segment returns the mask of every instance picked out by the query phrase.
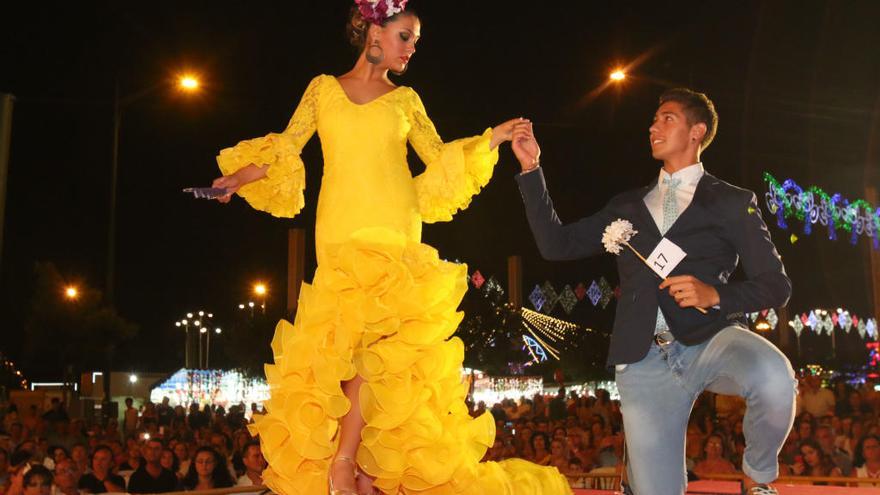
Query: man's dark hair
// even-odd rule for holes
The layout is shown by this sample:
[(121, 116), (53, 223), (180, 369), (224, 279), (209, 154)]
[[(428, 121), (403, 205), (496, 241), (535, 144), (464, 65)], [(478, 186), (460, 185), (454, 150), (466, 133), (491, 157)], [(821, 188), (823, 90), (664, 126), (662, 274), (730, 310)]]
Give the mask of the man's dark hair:
[(688, 125), (692, 126), (701, 123), (705, 124), (707, 129), (703, 137), (701, 144), (701, 150), (705, 150), (713, 140), (717, 130), (718, 120), (718, 116), (713, 103), (706, 95), (686, 88), (674, 88), (666, 91), (659, 97), (659, 104), (662, 105), (667, 102), (672, 101), (680, 104), (687, 120)]

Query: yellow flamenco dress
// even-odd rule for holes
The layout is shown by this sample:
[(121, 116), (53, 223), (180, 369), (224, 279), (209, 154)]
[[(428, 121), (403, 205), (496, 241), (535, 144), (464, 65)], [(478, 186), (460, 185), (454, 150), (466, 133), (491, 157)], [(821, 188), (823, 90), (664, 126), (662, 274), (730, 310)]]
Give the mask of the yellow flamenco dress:
[[(325, 167), (317, 208), (316, 230), (317, 268), (312, 284), (303, 284), (294, 324), (281, 320), (272, 343), (275, 363), (265, 366), (271, 393), (266, 415), (256, 417), (252, 432), (259, 435), (269, 467), (263, 474), (266, 485), (283, 495), (328, 493), (328, 468), (337, 450), (341, 419), (349, 410), (350, 404), (340, 385), (359, 374), (365, 381), (359, 392), (364, 423), (356, 459), (362, 470), (375, 478), (375, 486), (386, 494), (571, 494), (566, 481), (555, 468), (542, 467), (520, 460), (479, 463), (495, 436), (495, 424), (489, 412), (472, 420), (464, 403), (468, 387), (459, 375), (464, 353), (462, 340), (452, 336), (463, 316), (456, 310), (466, 290), (466, 266), (440, 260), (435, 249), (420, 243), (422, 222), (449, 221), (490, 180), (498, 152), (489, 148), (491, 129), (478, 136), (443, 144), (417, 95), (410, 87), (399, 87), (365, 104), (352, 103), (335, 77), (323, 75), (313, 78), (285, 131), (245, 141), (220, 152), (217, 160), (224, 176), (250, 164), (268, 165), (266, 177), (243, 187), (237, 192), (255, 208), (280, 217), (293, 217), (304, 205), (305, 169), (298, 154), (317, 129), (322, 146)], [(406, 162), (408, 140), (427, 166), (425, 173), (413, 178)]]

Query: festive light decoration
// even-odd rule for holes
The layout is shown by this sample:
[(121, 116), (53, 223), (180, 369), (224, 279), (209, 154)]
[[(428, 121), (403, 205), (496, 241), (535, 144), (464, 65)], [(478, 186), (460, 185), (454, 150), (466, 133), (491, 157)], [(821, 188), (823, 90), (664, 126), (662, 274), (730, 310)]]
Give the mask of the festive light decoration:
[[(872, 239), (873, 249), (880, 249), (880, 240), (877, 235), (880, 230), (880, 209), (861, 199), (852, 202), (838, 194), (830, 195), (820, 188), (813, 186), (806, 190), (802, 188), (791, 179), (786, 180), (781, 185), (771, 174), (764, 172), (764, 179), (769, 189), (765, 196), (765, 201), (770, 213), (776, 215), (778, 227), (785, 229), (789, 228), (786, 219), (793, 217), (803, 222), (803, 233), (807, 235), (811, 234), (813, 225), (818, 223), (827, 228), (827, 235), (830, 240), (837, 240), (837, 230), (841, 228), (850, 234), (850, 242), (854, 245), (858, 242), (858, 238), (863, 235)], [(793, 233), (791, 239), (792, 244), (798, 239)]]
[[(868, 337), (877, 341), (878, 335), (877, 321), (873, 318), (861, 318), (842, 308), (831, 310), (818, 308), (798, 315), (788, 322), (799, 338), (804, 328), (809, 328), (819, 335), (824, 334), (831, 335), (836, 328), (842, 330), (848, 334), (854, 327), (861, 338)], [(759, 313), (751, 313), (749, 317), (753, 317)]]
[(529, 352), (533, 359), (533, 362), (538, 363), (543, 362), (548, 360), (546, 353), (543, 347), (534, 339), (528, 336), (522, 335), (525, 345), (526, 350)]
[[(475, 402), (483, 402), (488, 405), (496, 403), (506, 399), (518, 399), (522, 397), (532, 397), (537, 394), (543, 393), (544, 389), (543, 378), (539, 376), (517, 376), (495, 377), (486, 375), (476, 370), (473, 391), (473, 398)], [(469, 374), (470, 370), (465, 370)]]
[(254, 403), (260, 404), (269, 399), (269, 386), (262, 378), (248, 378), (238, 371), (208, 370), (196, 370), (183, 368), (151, 390), (150, 399), (156, 403), (161, 403), (163, 397), (168, 397), (172, 406), (181, 405), (187, 407), (192, 403), (220, 405), (227, 409), (232, 405), (242, 402), (247, 404)]
[[(579, 330), (579, 326), (569, 322), (555, 318), (524, 308), (523, 308), (519, 311), (522, 318), (522, 326), (534, 339), (545, 350), (554, 358), (559, 360), (559, 351), (544, 340), (544, 338), (554, 343), (564, 341), (570, 334)], [(593, 330), (589, 329), (585, 330), (589, 332)], [(534, 349), (530, 346), (530, 352)], [(527, 338), (526, 334), (522, 337)]]

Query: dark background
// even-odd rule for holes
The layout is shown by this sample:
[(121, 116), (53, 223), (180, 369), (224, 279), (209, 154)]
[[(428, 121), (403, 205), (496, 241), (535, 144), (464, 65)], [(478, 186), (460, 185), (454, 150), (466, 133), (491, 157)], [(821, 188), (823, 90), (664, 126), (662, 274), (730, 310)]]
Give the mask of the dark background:
[[(257, 278), (270, 286), (267, 321), (282, 316), (288, 228), (307, 230), (307, 279), (314, 269), (313, 224), (321, 174), (320, 143), (314, 138), (303, 153), (308, 169), (307, 207), (295, 220), (281, 220), (253, 210), (239, 199), (226, 206), (185, 196), (181, 187), (209, 184), (218, 173), (214, 158), (219, 149), (284, 127), (309, 79), (320, 73), (346, 73), (355, 58), (343, 35), (350, 1), (274, 2), (68, 2), (6, 10), (0, 31), (0, 91), (16, 95), (0, 288), (0, 350), (16, 358), (20, 351), (34, 285), (34, 262), (53, 261), (66, 280), (101, 290), (105, 281), (113, 91), (117, 79), (125, 95), (167, 80), (186, 68), (200, 74), (204, 89), (196, 96), (179, 95), (170, 84), (124, 108), (122, 121), (119, 182), (116, 301), (121, 315), (141, 326), (137, 338), (120, 349), (117, 361), (130, 369), (163, 371), (181, 367), (183, 338), (174, 324), (186, 311), (203, 308), (214, 312), (219, 325), (233, 319)], [(485, 128), (521, 114), (535, 120), (546, 174), (561, 218), (571, 220), (594, 211), (617, 192), (650, 182), (660, 165), (650, 158), (647, 131), (660, 92), (666, 87), (684, 85), (708, 93), (720, 114), (719, 136), (702, 157), (708, 172), (764, 195), (763, 171), (852, 199), (865, 198), (864, 185), (878, 183), (878, 139), (880, 135), (880, 3), (872, 1), (710, 1), (448, 2), (411, 0), (422, 19), (422, 38), (408, 73), (394, 81), (417, 89), (442, 136), (448, 140), (478, 133)], [(505, 146), (492, 183), (454, 222), (425, 226), (424, 239), (448, 259), (459, 260), (506, 284), (506, 256), (519, 253), (524, 259), (526, 296), (534, 285), (549, 280), (559, 287), (604, 276), (616, 284), (613, 260), (607, 256), (567, 264), (541, 261), (528, 230), (513, 177), (516, 162)], [(872, 316), (866, 239), (852, 246), (845, 232), (833, 243), (819, 229), (793, 244), (765, 210), (765, 217), (795, 285), (791, 311), (843, 307), (858, 315)], [(582, 303), (570, 319), (606, 332), (611, 326), (614, 304), (604, 311)], [(638, 60), (624, 84), (584, 98), (605, 82), (610, 69)], [(53, 377), (53, 363), (18, 363), (32, 378)], [(853, 333), (845, 339), (854, 361), (863, 360), (862, 343)], [(831, 342), (825, 337), (806, 342), (821, 356)], [(268, 346), (266, 331), (255, 333), (251, 346)]]

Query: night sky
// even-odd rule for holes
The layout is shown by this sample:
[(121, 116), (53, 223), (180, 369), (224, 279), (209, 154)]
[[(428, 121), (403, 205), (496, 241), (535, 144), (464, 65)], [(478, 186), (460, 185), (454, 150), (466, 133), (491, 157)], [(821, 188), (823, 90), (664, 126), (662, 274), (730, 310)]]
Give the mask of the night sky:
[[(270, 286), (269, 315), (282, 315), (288, 228), (307, 230), (307, 280), (314, 270), (314, 215), (322, 168), (319, 140), (313, 139), (302, 154), (308, 168), (307, 206), (297, 218), (285, 221), (251, 209), (239, 198), (226, 206), (182, 195), (181, 187), (207, 185), (219, 174), (213, 156), (240, 140), (282, 130), (311, 77), (346, 72), (356, 59), (343, 34), (350, 1), (324, 0), (275, 2), (40, 2), (5, 12), (0, 37), (0, 91), (16, 95), (0, 284), (0, 350), (15, 357), (19, 354), (36, 261), (53, 261), (68, 280), (101, 290), (105, 280), (114, 80), (127, 95), (159, 83), (156, 90), (123, 109), (119, 179), (116, 299), (120, 314), (141, 326), (139, 337), (120, 352), (128, 369), (165, 372), (181, 366), (183, 338), (173, 324), (188, 310), (204, 308), (217, 314), (218, 325), (233, 316), (256, 279)], [(764, 195), (763, 171), (852, 199), (865, 198), (865, 184), (878, 185), (880, 148), (880, 1), (681, 1), (459, 2), (411, 0), (422, 19), (422, 37), (408, 73), (394, 82), (416, 88), (444, 140), (468, 136), (515, 116), (533, 119), (549, 186), (562, 219), (573, 220), (596, 210), (615, 193), (650, 182), (660, 166), (650, 158), (647, 133), (658, 95), (669, 86), (688, 86), (710, 95), (721, 117), (717, 139), (702, 157), (708, 172)], [(616, 283), (613, 261), (608, 255), (575, 263), (542, 262), (530, 235), (513, 178), (518, 166), (506, 145), (491, 184), (454, 222), (426, 226), (423, 238), (449, 260), (459, 260), (506, 283), (506, 257), (523, 255), (526, 291), (548, 279), (558, 287), (604, 276)], [(842, 306), (862, 316), (872, 311), (868, 281), (867, 242), (829, 241), (820, 229), (793, 244), (765, 211), (765, 216), (794, 284), (793, 311)], [(166, 83), (185, 68), (200, 75), (204, 89), (196, 96), (181, 95)], [(580, 323), (608, 330), (614, 310), (586, 308), (571, 317)], [(584, 98), (605, 82), (610, 69), (637, 61), (624, 85)], [(41, 375), (39, 363), (20, 363), (33, 378)], [(422, 167), (411, 152), (414, 174)], [(269, 345), (261, 336), (253, 345)]]

